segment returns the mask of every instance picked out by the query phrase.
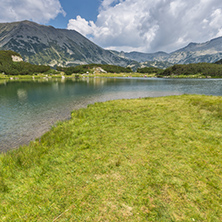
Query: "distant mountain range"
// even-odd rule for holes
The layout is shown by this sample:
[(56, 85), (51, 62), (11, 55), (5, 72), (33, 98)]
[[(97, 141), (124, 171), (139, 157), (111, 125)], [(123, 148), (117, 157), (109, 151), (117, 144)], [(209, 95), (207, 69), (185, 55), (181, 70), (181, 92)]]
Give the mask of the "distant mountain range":
[(204, 43), (190, 43), (185, 47), (171, 53), (161, 52), (151, 53), (131, 52), (129, 53), (106, 50), (98, 46), (74, 30), (61, 29), (57, 29), (51, 26), (40, 25), (36, 23), (28, 21), (21, 21), (23, 22), (4, 23), (0, 23), (0, 50), (12, 50), (22, 55), (23, 60), (35, 64), (41, 64), (53, 66), (57, 65), (62, 66), (70, 66), (74, 65), (96, 63), (117, 65), (121, 66), (142, 67), (148, 66), (165, 68), (174, 64), (183, 64), (205, 62), (211, 63), (222, 59), (222, 37), (216, 38)]
[(181, 64), (198, 63), (203, 62), (212, 63), (222, 59), (222, 37), (218, 37), (220, 38), (216, 38), (204, 43), (191, 43), (187, 45), (187, 46), (176, 51), (171, 53), (162, 52), (150, 53), (131, 52), (129, 53), (112, 51), (123, 58), (131, 59), (136, 61), (142, 63), (149, 61), (167, 62), (170, 64)]

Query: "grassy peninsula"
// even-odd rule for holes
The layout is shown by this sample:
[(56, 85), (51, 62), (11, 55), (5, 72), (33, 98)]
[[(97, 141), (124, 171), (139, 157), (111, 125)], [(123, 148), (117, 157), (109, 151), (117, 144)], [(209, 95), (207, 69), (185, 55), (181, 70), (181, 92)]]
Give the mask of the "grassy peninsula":
[(59, 123), (41, 138), (27, 146), (0, 155), (0, 221), (212, 221), (217, 222), (222, 221), (222, 98), (213, 96), (182, 95), (157, 98), (112, 101), (90, 105), (85, 109), (81, 109), (73, 112), (71, 120)]

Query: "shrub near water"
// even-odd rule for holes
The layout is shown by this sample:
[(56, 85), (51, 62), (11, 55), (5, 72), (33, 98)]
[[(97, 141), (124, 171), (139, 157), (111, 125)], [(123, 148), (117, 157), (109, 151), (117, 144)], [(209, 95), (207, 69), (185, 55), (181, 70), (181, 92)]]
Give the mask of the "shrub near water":
[(72, 119), (66, 122), (60, 123), (38, 141), (32, 143), (28, 146), (0, 155), (0, 221), (222, 221), (222, 185), (221, 181), (222, 169), (222, 97), (185, 95), (158, 98), (112, 101), (91, 105), (86, 109), (77, 110), (72, 113)]
[(128, 73), (132, 72), (131, 68), (127, 67), (127, 68), (119, 66), (114, 65), (102, 64), (89, 64), (87, 65), (81, 65), (74, 67), (57, 67), (57, 70), (60, 71), (64, 71), (66, 75), (70, 75), (74, 73), (79, 73), (81, 74), (89, 72), (90, 73), (92, 73), (96, 70), (94, 69), (99, 67), (101, 68), (105, 71), (109, 73)]

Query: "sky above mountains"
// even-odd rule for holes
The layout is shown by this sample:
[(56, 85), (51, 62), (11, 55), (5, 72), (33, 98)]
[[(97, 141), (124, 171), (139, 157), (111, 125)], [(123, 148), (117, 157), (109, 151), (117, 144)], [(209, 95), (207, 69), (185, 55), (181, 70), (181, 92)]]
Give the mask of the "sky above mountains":
[(163, 51), (170, 52), (185, 46), (191, 42), (203, 42), (217, 37), (222, 36), (222, 0), (40, 0), (36, 1), (30, 0), (0, 0), (0, 22), (11, 22), (24, 20), (28, 20), (47, 25), (51, 25), (57, 28), (73, 29), (79, 32), (103, 48), (115, 50), (149, 52)]

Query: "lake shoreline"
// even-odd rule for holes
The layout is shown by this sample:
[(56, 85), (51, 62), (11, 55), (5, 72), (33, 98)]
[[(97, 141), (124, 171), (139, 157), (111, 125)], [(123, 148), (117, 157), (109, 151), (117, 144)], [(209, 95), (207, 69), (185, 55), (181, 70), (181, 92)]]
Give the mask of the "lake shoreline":
[(143, 73), (144, 74), (138, 73), (122, 73), (118, 74), (108, 73), (100, 73), (98, 74), (74, 74), (70, 75), (58, 74), (45, 74), (25, 75), (17, 75), (19, 76), (13, 75), (4, 75), (0, 74), (0, 81), (3, 80), (15, 80), (13, 81), (20, 80), (29, 80), (48, 79), (57, 79), (55, 78), (62, 79), (67, 79), (74, 78), (78, 79), (87, 78), (108, 77), (106, 78), (113, 77), (132, 77), (151, 78), (166, 78), (173, 79), (178, 78), (191, 79), (195, 78), (200, 79), (212, 78), (213, 79), (221, 79), (221, 76), (216, 77), (214, 76), (207, 76), (199, 74), (193, 75), (177, 75), (163, 76), (153, 73), (155, 74)]
[(71, 119), (59, 123), (39, 139), (32, 142), (30, 144), (0, 155), (0, 221), (17, 220), (19, 214), (19, 218), (23, 220), (53, 220), (60, 215), (62, 220), (82, 220), (97, 221), (101, 220), (118, 221), (142, 221), (148, 218), (157, 221), (167, 220), (206, 221), (213, 219), (218, 222), (222, 217), (220, 193), (222, 189), (221, 179), (222, 151), (222, 96), (181, 95), (153, 98), (147, 98), (101, 102), (89, 105), (85, 108), (73, 111)]
[(221, 86), (221, 80), (209, 79), (174, 79), (126, 77), (100, 77), (91, 78), (87, 76), (81, 79), (69, 78), (61, 79), (57, 78), (53, 79), (23, 80), (5, 80), (0, 86), (0, 108), (1, 112), (0, 121), (0, 134), (1, 146), (0, 150), (10, 149), (12, 147), (17, 147), (22, 144), (26, 144), (30, 141), (41, 136), (44, 132), (48, 131), (51, 127), (59, 121), (64, 120), (70, 117), (70, 112), (75, 109), (79, 109), (93, 103), (110, 100), (127, 99), (149, 97), (158, 97), (174, 95), (193, 94), (222, 95)]

